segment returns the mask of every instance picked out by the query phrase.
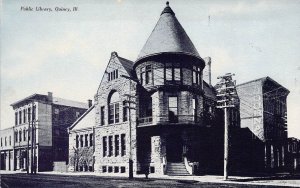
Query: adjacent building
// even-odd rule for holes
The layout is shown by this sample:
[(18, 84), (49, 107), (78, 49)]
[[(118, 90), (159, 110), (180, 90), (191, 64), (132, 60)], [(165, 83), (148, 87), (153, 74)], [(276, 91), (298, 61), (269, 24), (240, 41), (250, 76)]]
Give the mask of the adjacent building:
[(253, 143), (251, 153), (249, 150), (249, 155), (253, 155), (251, 165), (254, 170), (261, 169), (275, 171), (286, 169), (286, 166), (287, 146), (287, 97), (290, 91), (269, 77), (265, 77), (240, 84), (236, 87), (240, 102), (240, 106), (241, 128), (248, 129), (248, 132), (252, 134), (248, 143)]
[(7, 170), (26, 170), (27, 168), (39, 171), (48, 171), (53, 170), (55, 160), (56, 161), (62, 161), (66, 162), (68, 159), (68, 135), (67, 128), (88, 109), (88, 104), (64, 99), (52, 96), (54, 95), (49, 91), (48, 95), (34, 94), (11, 104), (15, 115), (15, 124), (12, 128), (1, 130), (1, 139), (7, 142), (4, 148), (1, 148), (1, 153), (5, 152), (5, 154), (1, 155), (1, 164), (3, 164), (2, 160), (13, 161), (0, 168)]
[(0, 170), (13, 170), (14, 168), (14, 130), (12, 127), (6, 129), (0, 130), (1, 147), (0, 148), (1, 156), (0, 163), (1, 161), (0, 168), (1, 166)]
[(94, 155), (95, 147), (94, 140), (95, 114), (95, 106), (93, 105), (68, 128), (69, 136), (69, 160), (68, 171), (94, 171)]

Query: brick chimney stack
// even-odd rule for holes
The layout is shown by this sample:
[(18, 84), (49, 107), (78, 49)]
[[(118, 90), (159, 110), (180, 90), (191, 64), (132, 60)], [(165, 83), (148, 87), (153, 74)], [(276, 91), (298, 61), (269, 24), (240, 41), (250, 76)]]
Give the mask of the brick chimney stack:
[(203, 80), (210, 85), (212, 84), (211, 81), (211, 57), (205, 57), (204, 60), (206, 65), (203, 71)]
[(52, 92), (48, 92), (48, 100), (51, 104), (53, 101), (53, 93)]
[(88, 102), (88, 107), (90, 108), (92, 105), (92, 100), (89, 99)]

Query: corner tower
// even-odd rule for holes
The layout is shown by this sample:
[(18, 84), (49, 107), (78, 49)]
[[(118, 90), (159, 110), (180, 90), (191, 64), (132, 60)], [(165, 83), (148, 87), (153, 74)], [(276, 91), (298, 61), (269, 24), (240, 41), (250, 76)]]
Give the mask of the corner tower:
[[(169, 5), (168, 1), (154, 29), (143, 47), (134, 65), (134, 69), (137, 75), (139, 82), (149, 95), (149, 97), (144, 93), (141, 102), (146, 101), (152, 101), (152, 104), (146, 104), (141, 107), (140, 112), (141, 117), (153, 115), (153, 123), (173, 122), (170, 118), (174, 113), (175, 118), (174, 122), (180, 123), (191, 122), (195, 123), (195, 116), (200, 116), (202, 109), (202, 98), (200, 99), (203, 93), (203, 83), (202, 76), (205, 65), (204, 61), (200, 56), (198, 52), (182, 26), (177, 19), (174, 12)], [(172, 112), (167, 108), (173, 105), (179, 107)], [(172, 100), (176, 104), (172, 104), (168, 99)], [(161, 105), (157, 105), (157, 104), (165, 103)], [(176, 98), (169, 98), (171, 97), (178, 97)], [(180, 107), (179, 105), (185, 105)], [(148, 110), (152, 107), (152, 110)]]

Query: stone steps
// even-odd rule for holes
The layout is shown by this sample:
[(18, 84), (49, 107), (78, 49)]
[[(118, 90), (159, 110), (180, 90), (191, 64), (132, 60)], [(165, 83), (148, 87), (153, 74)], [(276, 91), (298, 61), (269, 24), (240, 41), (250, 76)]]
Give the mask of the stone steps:
[(173, 163), (169, 162), (168, 164), (167, 162), (167, 175), (174, 176), (185, 176), (190, 175), (186, 169), (186, 168), (183, 162), (177, 163)]

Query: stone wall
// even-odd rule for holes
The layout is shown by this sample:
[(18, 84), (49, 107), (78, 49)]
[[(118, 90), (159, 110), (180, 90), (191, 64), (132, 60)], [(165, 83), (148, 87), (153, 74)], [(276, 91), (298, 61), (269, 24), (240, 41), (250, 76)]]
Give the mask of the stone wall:
[[(108, 65), (97, 92), (95, 96), (95, 107), (96, 115), (95, 119), (96, 123), (95, 130), (95, 171), (102, 173), (103, 171), (103, 167), (109, 168), (113, 168), (113, 173), (122, 173), (121, 171), (125, 166), (125, 172), (123, 173), (128, 173), (128, 169), (129, 167), (128, 162), (130, 157), (130, 153), (129, 148), (131, 148), (131, 154), (133, 162), (133, 169), (135, 174), (137, 166), (136, 155), (136, 112), (135, 108), (136, 96), (135, 98), (136, 90), (136, 85), (134, 81), (131, 81), (121, 76), (121, 75), (130, 76), (121, 64), (117, 54), (113, 52)], [(119, 96), (119, 122), (109, 124), (108, 118), (109, 108), (109, 101), (110, 97), (113, 92), (118, 92)], [(119, 135), (119, 139), (121, 139), (121, 134), (125, 134), (125, 140), (126, 154), (123, 156), (119, 155), (115, 157), (115, 135)], [(111, 157), (103, 156), (103, 136), (113, 136), (113, 152)], [(108, 73), (115, 71), (113, 70), (118, 70), (118, 78), (108, 81)], [(127, 121), (124, 121), (123, 116), (125, 106), (129, 106), (129, 102), (132, 108), (129, 113), (128, 109), (128, 116)], [(101, 117), (101, 107), (104, 107), (104, 117)], [(104, 120), (104, 125), (101, 125), (101, 118), (105, 119)], [(129, 118), (131, 118), (131, 125), (129, 122)], [(124, 107), (123, 103), (124, 100), (126, 102)], [(120, 147), (119, 152), (122, 152)], [(119, 148), (121, 145), (119, 143)]]

